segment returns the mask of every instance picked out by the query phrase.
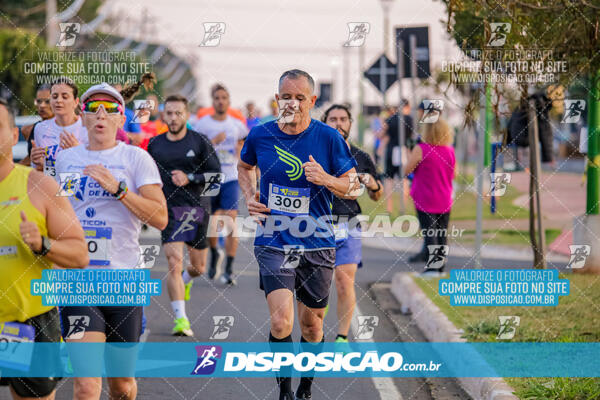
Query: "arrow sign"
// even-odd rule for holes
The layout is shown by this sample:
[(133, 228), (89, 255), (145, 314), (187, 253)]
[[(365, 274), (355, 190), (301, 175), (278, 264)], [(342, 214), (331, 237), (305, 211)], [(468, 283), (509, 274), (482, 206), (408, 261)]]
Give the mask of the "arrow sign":
[(393, 84), (397, 79), (396, 65), (391, 62), (386, 56), (385, 54), (382, 54), (375, 63), (364, 72), (364, 76), (382, 93), (385, 93)]

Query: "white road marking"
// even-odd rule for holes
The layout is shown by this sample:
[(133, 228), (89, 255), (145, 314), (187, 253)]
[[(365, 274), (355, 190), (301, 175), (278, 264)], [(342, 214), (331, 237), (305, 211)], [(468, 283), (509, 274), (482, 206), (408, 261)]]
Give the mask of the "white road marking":
[[(401, 400), (403, 399), (400, 393), (397, 389), (392, 378), (390, 377), (370, 377), (373, 383), (379, 394), (381, 400)], [(355, 335), (358, 333), (358, 327), (356, 322), (356, 318), (352, 318), (351, 324), (351, 328)], [(363, 315), (359, 308), (357, 303), (355, 310), (355, 315)], [(373, 342), (372, 338), (367, 340), (360, 340), (366, 342)]]

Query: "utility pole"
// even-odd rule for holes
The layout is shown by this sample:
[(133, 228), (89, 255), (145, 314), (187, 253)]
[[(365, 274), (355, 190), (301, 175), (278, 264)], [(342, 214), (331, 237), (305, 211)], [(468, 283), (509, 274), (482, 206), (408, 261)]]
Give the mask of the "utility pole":
[(346, 46), (342, 46), (342, 61), (343, 75), (342, 92), (343, 90), (342, 101), (347, 104), (351, 103), (350, 102), (349, 93), (349, 55), (350, 47)]
[(55, 46), (57, 44), (58, 36), (58, 22), (56, 18), (57, 12), (57, 7), (56, 0), (46, 0), (46, 42), (49, 47)]
[(600, 80), (600, 71), (593, 71), (591, 77), (591, 82), (588, 98), (588, 152), (587, 175), (586, 206), (586, 214), (589, 215), (599, 214), (599, 210), (598, 203), (599, 199), (600, 161), (599, 155), (600, 143), (600, 91), (598, 87)]
[(358, 85), (359, 100), (358, 103), (359, 108), (358, 115), (358, 141), (361, 146), (364, 144), (364, 124), (363, 120), (364, 100), (363, 74), (364, 66), (365, 51), (364, 49), (365, 45), (363, 45), (358, 47), (358, 60), (359, 64)]
[[(387, 56), (389, 53), (389, 14), (391, 5), (394, 0), (380, 0), (382, 6), (383, 14), (383, 54)], [(384, 90), (383, 95), (383, 105), (386, 106), (387, 104), (386, 92)]]

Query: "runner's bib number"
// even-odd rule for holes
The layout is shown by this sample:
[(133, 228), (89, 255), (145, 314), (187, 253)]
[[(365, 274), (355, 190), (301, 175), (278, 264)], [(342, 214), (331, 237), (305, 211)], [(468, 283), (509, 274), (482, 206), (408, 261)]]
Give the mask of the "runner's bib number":
[(236, 158), (234, 155), (232, 150), (218, 150), (217, 155), (221, 164), (235, 164), (236, 160)]
[(293, 216), (304, 215), (308, 215), (310, 202), (310, 188), (290, 188), (270, 183), (269, 185), (268, 208), (270, 208), (274, 214), (281, 214)]
[(57, 176), (56, 175), (55, 165), (56, 159), (56, 154), (58, 150), (58, 145), (55, 145), (46, 147), (45, 152), (43, 171), (45, 175), (53, 177)]
[(56, 172), (54, 164), (51, 160), (46, 159), (44, 164), (44, 168), (43, 170), (44, 174), (48, 176), (54, 177), (56, 176)]
[(93, 228), (87, 227), (84, 228), (85, 236), (88, 248), (88, 252), (90, 260), (90, 265), (99, 266), (106, 266), (110, 265), (110, 250), (112, 234), (112, 228)]
[(32, 326), (15, 322), (7, 322), (5, 323), (0, 323), (0, 366), (6, 367), (11, 369), (28, 370), (31, 363), (33, 350), (33, 346), (20, 346), (19, 343), (34, 342), (35, 334), (35, 328)]

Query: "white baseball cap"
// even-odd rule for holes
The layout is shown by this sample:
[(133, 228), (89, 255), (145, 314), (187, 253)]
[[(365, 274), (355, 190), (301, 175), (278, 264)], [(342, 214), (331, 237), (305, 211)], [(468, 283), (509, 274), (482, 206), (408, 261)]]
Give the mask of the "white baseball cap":
[(125, 109), (125, 102), (122, 96), (119, 91), (112, 86), (106, 83), (100, 83), (102, 84), (95, 85), (91, 87), (86, 91), (82, 94), (80, 99), (83, 104), (89, 97), (95, 94), (106, 94), (114, 98), (122, 105), (123, 109)]

